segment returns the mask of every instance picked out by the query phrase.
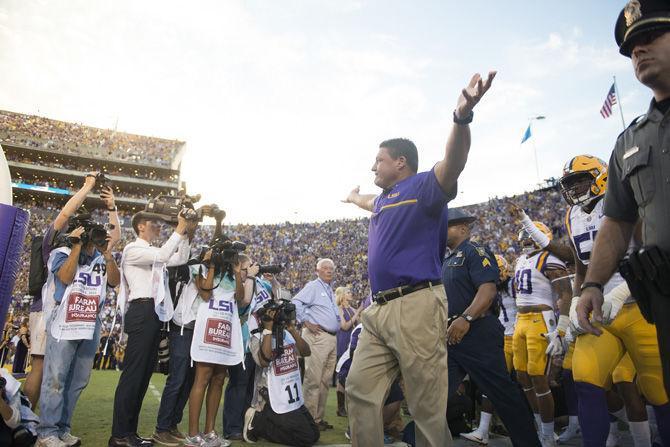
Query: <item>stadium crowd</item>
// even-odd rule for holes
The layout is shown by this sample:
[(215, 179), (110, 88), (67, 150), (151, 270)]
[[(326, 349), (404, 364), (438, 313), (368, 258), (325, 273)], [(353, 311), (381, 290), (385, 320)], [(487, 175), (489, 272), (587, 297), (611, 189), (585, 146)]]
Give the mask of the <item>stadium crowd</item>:
[(184, 143), (179, 141), (128, 134), (107, 129), (99, 129), (74, 123), (70, 123), (37, 116), (5, 111), (0, 111), (0, 143), (7, 142), (32, 147), (48, 149), (63, 153), (74, 154), (93, 157), (102, 157), (147, 164), (157, 164), (163, 166), (170, 166), (177, 151)]
[[(253, 258), (264, 264), (280, 264), (286, 267), (281, 279), (285, 288), (295, 295), (314, 275), (314, 266), (319, 258), (329, 258), (337, 261), (338, 268), (336, 284), (349, 287), (357, 304), (369, 294), (367, 279), (367, 230), (369, 218), (352, 220), (335, 220), (318, 223), (288, 223), (261, 225), (242, 224), (227, 226), (225, 230), (229, 237), (246, 243)], [(564, 212), (561, 206), (547, 206), (547, 204), (559, 204), (562, 199), (556, 187), (535, 191), (509, 198), (496, 198), (483, 203), (463, 207), (480, 218), (475, 223), (477, 239), (497, 253), (504, 253), (510, 263), (520, 251), (517, 238), (518, 229), (509, 218), (509, 201), (527, 204), (528, 214), (545, 222), (554, 229), (556, 235), (564, 234), (562, 223)], [(31, 220), (21, 259), (21, 267), (14, 290), (13, 297), (16, 315), (28, 316), (28, 308), (19, 306), (27, 292), (31, 242), (33, 237), (42, 235), (61, 209), (58, 204), (42, 201), (38, 202), (18, 202), (16, 205), (31, 211)], [(131, 213), (119, 211), (119, 216), (122, 227), (122, 238), (115, 249), (119, 254), (134, 237), (130, 223)], [(210, 241), (214, 230), (213, 225), (205, 225), (195, 234), (193, 256)], [(111, 289), (103, 314), (103, 330), (110, 331), (116, 298)], [(93, 210), (93, 219), (102, 220), (102, 211)], [(164, 241), (169, 234), (166, 227), (161, 235)], [(118, 323), (112, 333), (117, 336), (120, 327)]]
[[(105, 174), (121, 176), (137, 176), (141, 171), (141, 177), (151, 180), (156, 180), (174, 182), (178, 182), (178, 174), (163, 173), (159, 171), (155, 171), (150, 169), (133, 169), (127, 168), (127, 172), (120, 166), (114, 169), (108, 166), (104, 166), (104, 170)], [(76, 171), (87, 168), (80, 162), (69, 162), (62, 160), (48, 160), (40, 159), (40, 166), (45, 167), (51, 167)], [(33, 165), (35, 161), (34, 157), (11, 153), (6, 153), (6, 160)], [(98, 168), (91, 163), (88, 167), (88, 169)]]

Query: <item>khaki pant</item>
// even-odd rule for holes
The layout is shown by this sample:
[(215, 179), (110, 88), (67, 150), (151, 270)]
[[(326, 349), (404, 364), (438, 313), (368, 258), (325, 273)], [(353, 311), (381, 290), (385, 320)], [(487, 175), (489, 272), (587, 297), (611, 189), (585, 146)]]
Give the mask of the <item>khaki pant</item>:
[(306, 328), (304, 328), (302, 334), (302, 338), (310, 345), (311, 355), (305, 358), (305, 374), (303, 384), (304, 401), (306, 407), (314, 419), (317, 423), (323, 420), (328, 393), (329, 385), (332, 379), (336, 364), (336, 336), (330, 334), (323, 331), (315, 335)]
[(440, 285), (420, 290), (382, 305), (374, 304), (362, 313), (363, 330), (357, 346), (346, 385), (349, 419), (353, 446), (370, 447), (383, 447), (383, 425), (381, 409), (392, 383), (400, 373), (403, 377), (408, 405), (416, 424), (416, 447), (443, 447), (452, 445), (452, 439), (448, 428), (446, 416), (448, 391), (448, 373), (446, 336), (447, 322), (447, 303), (444, 288)]

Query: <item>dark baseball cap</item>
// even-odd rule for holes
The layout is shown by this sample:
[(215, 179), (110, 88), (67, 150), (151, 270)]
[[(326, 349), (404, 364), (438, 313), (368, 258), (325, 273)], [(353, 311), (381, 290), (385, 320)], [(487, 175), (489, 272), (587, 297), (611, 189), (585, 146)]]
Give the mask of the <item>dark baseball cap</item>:
[(469, 214), (461, 208), (448, 209), (448, 225), (464, 224), (469, 224), (475, 221), (477, 218)]

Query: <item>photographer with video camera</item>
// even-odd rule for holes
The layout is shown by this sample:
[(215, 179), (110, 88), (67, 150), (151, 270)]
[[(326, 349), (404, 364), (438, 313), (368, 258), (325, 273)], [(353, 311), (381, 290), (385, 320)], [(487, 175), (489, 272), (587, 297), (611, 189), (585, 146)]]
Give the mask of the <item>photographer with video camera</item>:
[(34, 237), (32, 242), (29, 281), (29, 294), (33, 296), (29, 318), (30, 338), (31, 370), (25, 379), (24, 390), (34, 409), (38, 402), (42, 380), (44, 355), (46, 344), (45, 318), (43, 312), (42, 289), (47, 277), (46, 265), (50, 254), (56, 244), (57, 235), (67, 229), (69, 219), (76, 214), (77, 210), (82, 206), (88, 194), (99, 189), (101, 200), (108, 211), (108, 222), (110, 226), (110, 237), (113, 245), (121, 239), (120, 226), (113, 191), (104, 175), (96, 170), (85, 175), (84, 185), (68, 201), (52, 223), (48, 227), (44, 235)]
[(76, 403), (81, 393), (88, 383), (99, 343), (101, 322), (99, 314), (107, 294), (107, 286), (116, 287), (120, 282), (120, 272), (111, 252), (113, 243), (104, 226), (94, 221), (88, 213), (81, 213), (69, 219), (67, 238), (59, 238), (62, 245), (51, 252), (47, 265), (49, 274), (45, 290), (45, 309), (50, 309), (45, 316), (47, 336), (43, 379), (40, 398), (41, 420), (37, 428), (38, 436), (37, 447), (58, 447), (79, 445), (80, 440), (70, 433), (71, 421)]
[(107, 444), (111, 447), (120, 447), (151, 446), (153, 441), (139, 437), (137, 431), (139, 414), (157, 359), (160, 339), (161, 319), (172, 319), (172, 303), (166, 286), (167, 278), (166, 267), (187, 264), (190, 254), (190, 246), (187, 233), (197, 227), (197, 220), (187, 220), (182, 209), (177, 216), (177, 225), (173, 233), (160, 248), (150, 245), (160, 237), (161, 224), (159, 217), (145, 211), (138, 212), (132, 218), (131, 223), (138, 238), (125, 247), (121, 261), (122, 275), (118, 306), (124, 322), (124, 331), (128, 336), (123, 369), (115, 393), (112, 435)]
[(304, 404), (299, 365), (298, 360), (299, 356), (308, 357), (311, 353), (308, 343), (304, 341), (295, 326), (295, 305), (285, 300), (278, 301), (269, 300), (256, 312), (255, 323), (263, 328), (253, 330), (250, 345), (251, 353), (258, 367), (255, 374), (254, 397), (252, 405), (245, 413), (243, 436), (246, 442), (255, 442), (261, 437), (271, 442), (300, 447), (313, 445), (319, 440), (320, 434), (319, 428)]
[[(219, 437), (214, 428), (228, 366), (239, 364), (244, 360), (244, 346), (238, 309), (238, 305), (244, 298), (244, 282), (246, 278), (246, 272), (242, 272), (240, 253), (247, 247), (242, 243), (223, 236), (212, 241), (209, 248), (203, 256), (192, 283), (198, 291), (192, 306), (196, 308), (194, 333), (190, 354), (196, 365), (195, 378), (189, 397), (189, 433), (183, 444), (188, 447), (230, 446), (230, 442)], [(206, 392), (206, 404), (205, 431), (200, 433), (199, 426), (200, 414)]]
[(240, 255), (241, 269), (246, 276), (244, 284), (244, 299), (239, 303), (238, 307), (241, 323), (245, 353), (244, 362), (228, 368), (229, 380), (225, 390), (223, 414), (224, 437), (229, 440), (242, 440), (242, 435), (245, 410), (250, 406), (253, 395), (253, 385), (255, 369), (255, 363), (249, 349), (250, 327), (250, 322), (255, 322), (254, 317), (257, 312), (265, 302), (277, 296), (280, 286), (274, 275), (281, 272), (283, 268), (279, 265), (260, 265), (256, 263), (247, 255)]

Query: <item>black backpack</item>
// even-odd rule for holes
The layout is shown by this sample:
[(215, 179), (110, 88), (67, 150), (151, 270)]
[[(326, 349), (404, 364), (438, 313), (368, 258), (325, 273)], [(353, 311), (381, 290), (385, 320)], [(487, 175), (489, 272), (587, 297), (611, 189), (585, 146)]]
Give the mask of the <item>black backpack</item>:
[(31, 244), (30, 257), (30, 262), (28, 284), (28, 294), (35, 297), (41, 297), (41, 291), (43, 286), (47, 279), (47, 269), (44, 262), (42, 249), (44, 236), (39, 235), (33, 237)]

